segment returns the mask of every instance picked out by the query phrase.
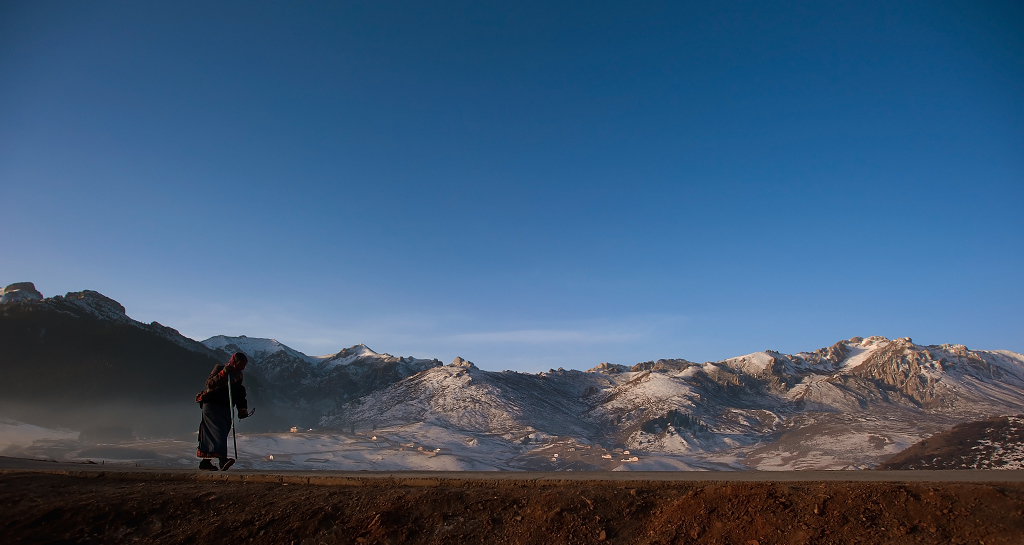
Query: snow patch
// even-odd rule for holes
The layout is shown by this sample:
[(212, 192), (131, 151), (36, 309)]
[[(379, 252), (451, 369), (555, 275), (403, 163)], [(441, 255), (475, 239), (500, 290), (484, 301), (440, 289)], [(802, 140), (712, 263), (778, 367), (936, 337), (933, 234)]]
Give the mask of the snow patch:
[(361, 358), (376, 358), (387, 357), (386, 355), (382, 355), (375, 352), (368, 347), (360, 343), (354, 346), (344, 350), (324, 360), (320, 360), (329, 367), (338, 366), (346, 366), (351, 364)]
[(748, 375), (757, 375), (765, 373), (775, 361), (775, 357), (767, 352), (758, 352), (742, 356), (723, 360), (721, 363), (730, 368)]
[(850, 351), (850, 355), (840, 363), (838, 367), (847, 371), (853, 370), (865, 362), (874, 352), (880, 348), (884, 344), (873, 340), (875, 338), (868, 338), (858, 345), (847, 345)]
[(274, 339), (254, 338), (243, 336), (234, 337), (219, 335), (203, 340), (202, 344), (213, 350), (221, 350), (227, 352), (241, 351), (252, 359), (264, 359), (273, 354), (281, 352), (309, 363), (315, 363), (320, 360), (315, 357), (310, 357), (283, 344)]

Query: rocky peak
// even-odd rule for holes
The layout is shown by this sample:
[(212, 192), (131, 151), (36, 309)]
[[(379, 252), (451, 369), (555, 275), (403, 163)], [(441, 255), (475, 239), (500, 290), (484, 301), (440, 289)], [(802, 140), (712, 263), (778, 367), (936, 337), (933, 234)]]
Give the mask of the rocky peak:
[(37, 290), (32, 282), (19, 282), (8, 285), (0, 295), (0, 304), (11, 303), (11, 302), (31, 300), (43, 300), (42, 294)]
[(624, 372), (630, 371), (632, 367), (624, 365), (603, 362), (598, 365), (588, 370), (587, 372), (610, 374), (618, 374)]
[(84, 307), (98, 315), (106, 315), (112, 317), (124, 317), (126, 314), (126, 308), (116, 301), (98, 292), (91, 290), (85, 290), (80, 292), (72, 292), (68, 293), (64, 296), (65, 301)]
[(940, 349), (957, 356), (966, 357), (968, 356), (970, 351), (965, 345), (961, 344), (943, 344), (939, 346)]
[(909, 337), (896, 339), (880, 347), (865, 360), (864, 364), (853, 370), (851, 374), (875, 380), (895, 388), (920, 405), (925, 407), (949, 404), (956, 397), (943, 380), (943, 372), (946, 366), (941, 358), (935, 359), (929, 351), (916, 346)]
[(344, 349), (335, 355), (335, 358), (340, 359), (354, 357), (361, 357), (375, 355), (378, 354), (362, 343), (360, 343)]
[(842, 361), (848, 357), (850, 352), (849, 345), (845, 341), (840, 341), (826, 348), (822, 348), (815, 351), (814, 354), (818, 355), (821, 359), (834, 365)]
[(476, 369), (477, 367), (470, 361), (464, 359), (460, 357), (456, 357), (450, 365), (452, 367), (456, 367), (468, 369)]
[(631, 367), (630, 370), (635, 372), (646, 371), (677, 371), (685, 369), (696, 364), (684, 359), (660, 359), (658, 360), (639, 363)]

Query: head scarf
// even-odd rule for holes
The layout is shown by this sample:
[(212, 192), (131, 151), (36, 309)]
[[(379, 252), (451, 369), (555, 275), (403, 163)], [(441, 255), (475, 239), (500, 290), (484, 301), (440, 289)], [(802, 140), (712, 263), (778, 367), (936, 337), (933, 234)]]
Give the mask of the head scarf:
[(227, 365), (235, 369), (239, 370), (243, 370), (247, 364), (248, 359), (246, 355), (240, 352), (235, 352), (231, 357)]

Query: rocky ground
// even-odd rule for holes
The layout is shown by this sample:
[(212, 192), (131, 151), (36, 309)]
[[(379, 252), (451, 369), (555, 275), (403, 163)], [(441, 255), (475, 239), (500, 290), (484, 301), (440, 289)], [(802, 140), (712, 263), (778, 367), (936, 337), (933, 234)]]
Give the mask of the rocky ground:
[(79, 476), (8, 470), (0, 473), (0, 540), (4, 543), (247, 543), (289, 544), (352, 543), (492, 544), (605, 543), (640, 544), (673, 543), (756, 544), (945, 543), (1024, 544), (1024, 482), (753, 482), (585, 480), (541, 481), (510, 478), (485, 480), (450, 478), (428, 479), (368, 479), (335, 486), (278, 481), (198, 481), (186, 474), (156, 479), (135, 474), (97, 471)]
[(1024, 415), (994, 417), (986, 420), (960, 424), (947, 431), (932, 436), (908, 448), (885, 461), (879, 468), (892, 470), (911, 469), (915, 470), (926, 469), (938, 470), (961, 469), (1024, 469)]

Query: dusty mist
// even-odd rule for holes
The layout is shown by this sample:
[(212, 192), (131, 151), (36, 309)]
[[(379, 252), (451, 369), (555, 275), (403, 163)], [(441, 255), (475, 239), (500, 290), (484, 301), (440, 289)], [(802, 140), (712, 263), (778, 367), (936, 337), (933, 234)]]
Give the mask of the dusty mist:
[(185, 456), (194, 449), (200, 413), (197, 407), (170, 404), (141, 406), (127, 403), (112, 403), (99, 405), (53, 406), (40, 403), (0, 403), (0, 456), (55, 460), (98, 459), (144, 461), (157, 459), (167, 456), (145, 446), (149, 441), (173, 448), (178, 457)]
[(128, 402), (114, 402), (96, 405), (53, 406), (41, 403), (22, 403), (0, 402), (0, 419), (12, 420), (54, 429), (65, 429), (81, 433), (87, 437), (92, 436), (111, 439), (148, 438), (177, 438), (195, 431), (200, 415), (198, 407), (194, 404), (170, 404), (140, 405)]

